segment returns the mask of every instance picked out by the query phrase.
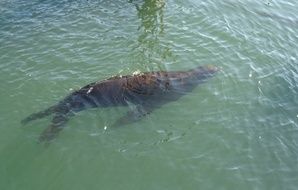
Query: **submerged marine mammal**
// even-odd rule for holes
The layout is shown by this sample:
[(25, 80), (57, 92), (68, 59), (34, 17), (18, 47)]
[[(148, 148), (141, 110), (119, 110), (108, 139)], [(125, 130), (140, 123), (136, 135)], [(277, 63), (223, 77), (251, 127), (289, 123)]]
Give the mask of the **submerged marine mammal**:
[(61, 131), (64, 125), (74, 113), (81, 111), (88, 108), (118, 106), (136, 105), (135, 111), (131, 111), (121, 118), (116, 121), (115, 125), (122, 125), (133, 122), (157, 108), (168, 102), (176, 100), (192, 90), (200, 83), (204, 82), (218, 71), (218, 68), (213, 66), (201, 66), (187, 71), (174, 71), (168, 72), (162, 71), (141, 73), (136, 75), (118, 76), (101, 81), (91, 83), (78, 90), (73, 92), (56, 104), (43, 111), (32, 114), (20, 122), (25, 124), (33, 120), (42, 118), (52, 114), (54, 115), (51, 124), (41, 133), (39, 140), (42, 141), (50, 141)]

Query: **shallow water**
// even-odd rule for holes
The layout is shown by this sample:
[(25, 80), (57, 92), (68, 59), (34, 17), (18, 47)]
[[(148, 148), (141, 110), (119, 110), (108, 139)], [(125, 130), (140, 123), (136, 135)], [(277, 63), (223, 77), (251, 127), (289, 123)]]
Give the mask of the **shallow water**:
[[(220, 1), (210, 0), (202, 2), (194, 0), (182, 1), (119, 1), (97, 1), (93, 0), (67, 1), (49, 1), (1, 0), (0, 6), (0, 189), (139, 189), (271, 189), (296, 189), (298, 185), (298, 71), (297, 55), (298, 33), (297, 1), (258, 1), (254, 0)], [(162, 70), (172, 71), (189, 69), (204, 64), (210, 64), (220, 67), (221, 71), (214, 77), (177, 101), (166, 104), (138, 122), (122, 128), (112, 129), (108, 127), (130, 108), (115, 108), (87, 110), (78, 114), (69, 121), (57, 139), (47, 147), (37, 143), (38, 135), (50, 122), (50, 118), (39, 120), (22, 127), (20, 121), (29, 114), (42, 110), (55, 103), (72, 91), (94, 81), (105, 79), (115, 75), (125, 75), (140, 71), (144, 72)]]

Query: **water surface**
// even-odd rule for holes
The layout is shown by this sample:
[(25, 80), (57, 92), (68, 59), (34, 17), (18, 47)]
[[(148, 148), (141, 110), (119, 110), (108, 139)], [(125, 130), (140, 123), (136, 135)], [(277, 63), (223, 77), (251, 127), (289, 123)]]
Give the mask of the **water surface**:
[[(210, 0), (201, 2), (194, 0), (181, 1), (145, 0), (116, 1), (76, 0), (51, 1), (45, 0), (1, 0), (0, 6), (0, 189), (130, 189), (142, 190), (149, 189), (271, 189), (296, 189), (298, 185), (298, 67), (297, 59), (298, 27), (298, 4), (295, 0), (281, 1), (262, 1), (250, 0), (220, 1)], [(50, 118), (36, 121), (24, 127), (20, 124), (21, 119), (34, 112), (42, 110), (55, 103), (72, 91), (92, 82), (105, 79), (115, 75), (124, 75), (140, 72), (163, 70), (172, 71), (189, 69), (204, 64), (211, 64), (221, 68), (221, 72), (206, 83), (199, 86), (192, 92), (178, 100), (165, 105), (140, 121), (122, 128), (110, 129), (109, 126), (130, 109), (128, 108), (115, 108), (87, 110), (73, 117), (56, 140), (47, 148), (37, 143), (37, 139), (40, 133), (50, 122)]]

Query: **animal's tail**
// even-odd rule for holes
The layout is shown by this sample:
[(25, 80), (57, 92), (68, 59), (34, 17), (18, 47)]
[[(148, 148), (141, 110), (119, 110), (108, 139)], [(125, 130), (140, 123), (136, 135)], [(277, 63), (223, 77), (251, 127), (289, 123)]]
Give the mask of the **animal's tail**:
[(39, 112), (35, 113), (32, 114), (27, 117), (21, 121), (21, 124), (25, 125), (26, 124), (31, 121), (38, 119), (40, 119), (44, 117), (48, 116), (55, 112), (57, 109), (57, 105), (56, 105), (49, 107), (49, 108)]
[(49, 108), (39, 112), (30, 115), (26, 118), (21, 121), (22, 124), (26, 124), (31, 121), (45, 117), (53, 114), (53, 118), (51, 123), (41, 134), (39, 138), (39, 142), (43, 142), (48, 143), (55, 138), (58, 134), (63, 128), (64, 124), (69, 120), (69, 118), (72, 114), (71, 110), (64, 101), (62, 101), (55, 105), (50, 107)]

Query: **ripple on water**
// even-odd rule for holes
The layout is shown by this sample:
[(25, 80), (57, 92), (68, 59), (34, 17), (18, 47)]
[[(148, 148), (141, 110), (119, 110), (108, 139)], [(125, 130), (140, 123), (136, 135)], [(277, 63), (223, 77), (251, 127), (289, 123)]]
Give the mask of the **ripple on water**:
[[(48, 184), (58, 172), (65, 181), (55, 180), (52, 185), (74, 188), (83, 185), (93, 188), (96, 184), (116, 184), (109, 179), (124, 179), (122, 188), (134, 184), (136, 188), (155, 180), (158, 187), (191, 189), (190, 184), (203, 189), (236, 189), (295, 189), (297, 185), (296, 174), (297, 157), (298, 103), (297, 30), (296, 1), (226, 1), (167, 1), (162, 7), (143, 1), (41, 1), (5, 0), (0, 2), (0, 95), (2, 104), (0, 110), (1, 132), (3, 141), (0, 148), (5, 168), (5, 178), (4, 188), (12, 185), (6, 183), (14, 182), (14, 187), (23, 186), (21, 179), (25, 170), (28, 181), (25, 185), (35, 184), (37, 173), (40, 184)], [(40, 131), (51, 121), (47, 119), (35, 123), (25, 129), (19, 129), (19, 121), (29, 114), (43, 109), (55, 103), (72, 91), (94, 81), (105, 79), (118, 74), (125, 75), (140, 71), (165, 70), (185, 70), (206, 64), (216, 65), (222, 69), (217, 76), (177, 101), (167, 104), (139, 122), (127, 127), (113, 130), (108, 127), (126, 112), (126, 108), (99, 109), (82, 112), (72, 119), (57, 141), (40, 155), (35, 149), (39, 149), (21, 141), (25, 139), (33, 143)], [(37, 170), (41, 165), (47, 169), (45, 174)], [(170, 179), (179, 177), (179, 185)], [(145, 172), (150, 181), (141, 177)], [(127, 171), (132, 175), (123, 175), (123, 170)], [(67, 175), (79, 170), (78, 175)], [(18, 134), (25, 138), (12, 137)], [(5, 159), (12, 161), (7, 165)]]

